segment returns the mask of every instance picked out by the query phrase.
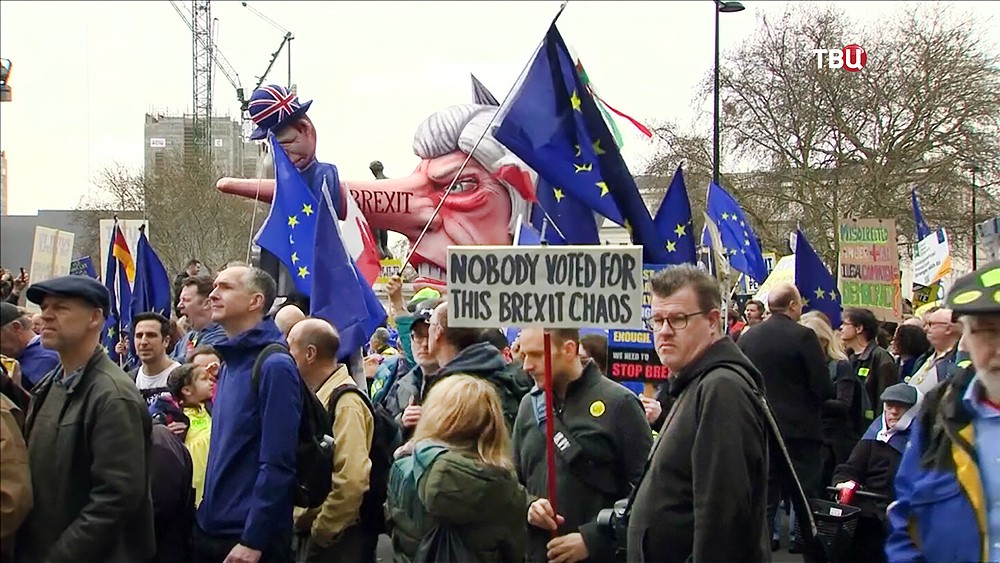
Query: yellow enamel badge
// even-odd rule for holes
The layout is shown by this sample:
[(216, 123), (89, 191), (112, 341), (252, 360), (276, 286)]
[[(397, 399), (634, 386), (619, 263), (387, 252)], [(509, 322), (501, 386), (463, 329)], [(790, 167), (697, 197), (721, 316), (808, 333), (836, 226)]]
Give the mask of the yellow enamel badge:
[(590, 406), (589, 411), (592, 416), (596, 418), (601, 416), (605, 413), (606, 409), (605, 404), (599, 400), (594, 402)]

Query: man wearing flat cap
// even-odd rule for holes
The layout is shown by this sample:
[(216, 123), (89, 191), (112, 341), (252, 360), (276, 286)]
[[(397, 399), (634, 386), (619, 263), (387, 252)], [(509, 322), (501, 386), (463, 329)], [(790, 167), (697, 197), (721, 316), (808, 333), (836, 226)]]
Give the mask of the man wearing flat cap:
[(139, 562), (154, 554), (153, 515), (148, 483), (151, 422), (146, 406), (132, 380), (111, 360), (99, 343), (109, 305), (109, 293), (100, 282), (84, 276), (63, 276), (29, 286), (26, 299), (41, 306), (43, 326), (40, 337), (43, 346), (59, 353), (59, 366), (36, 385), (35, 399), (28, 412), (25, 426), (35, 507), (20, 530), (15, 548), (17, 561), (32, 562), (78, 561)]
[(895, 482), (897, 501), (890, 505), (888, 513), (892, 529), (886, 547), (888, 561), (1000, 561), (1000, 262), (994, 262), (955, 281), (945, 303), (961, 320), (964, 331), (963, 340), (973, 367), (960, 370), (952, 377), (929, 392), (911, 431), (910, 442), (902, 458)]

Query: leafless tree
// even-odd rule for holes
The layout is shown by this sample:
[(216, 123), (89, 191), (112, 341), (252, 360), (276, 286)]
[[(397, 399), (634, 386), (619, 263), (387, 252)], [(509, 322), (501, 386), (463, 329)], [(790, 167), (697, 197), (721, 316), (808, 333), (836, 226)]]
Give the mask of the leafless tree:
[[(980, 23), (946, 6), (922, 4), (863, 29), (838, 10), (796, 6), (774, 22), (761, 17), (757, 33), (725, 57), (721, 69), (722, 130), (730, 160), (751, 163), (753, 172), (723, 175), (723, 184), (740, 200), (767, 246), (784, 249), (789, 231), (799, 224), (828, 264), (835, 264), (838, 250), (837, 224), (844, 217), (882, 217), (895, 219), (900, 233), (912, 243), (914, 228), (909, 189), (915, 186), (928, 224), (948, 228), (955, 246), (967, 246), (971, 228), (969, 164), (978, 162), (980, 186), (996, 186), (1000, 173), (1000, 64)], [(689, 189), (693, 200), (707, 180), (703, 174), (712, 167), (708, 136), (690, 134), (669, 126), (658, 129), (667, 146), (649, 168), (651, 174), (671, 173), (679, 160), (688, 163)], [(857, 42), (867, 51), (867, 65), (859, 72), (818, 67), (814, 49), (838, 47)], [(980, 191), (979, 221), (998, 214), (997, 193), (989, 187)], [(711, 98), (713, 85), (710, 74), (697, 90), (701, 99)]]
[(266, 217), (267, 208), (239, 198), (222, 194), (214, 189), (215, 181), (224, 174), (220, 166), (199, 165), (180, 154), (170, 154), (156, 170), (145, 172), (114, 165), (101, 171), (95, 181), (98, 189), (83, 199), (78, 209), (77, 223), (94, 235), (89, 239), (98, 240), (98, 221), (117, 215), (121, 218), (145, 218), (150, 224), (150, 242), (170, 272), (179, 272), (192, 257), (198, 259), (210, 267), (234, 260), (245, 260), (249, 242)]

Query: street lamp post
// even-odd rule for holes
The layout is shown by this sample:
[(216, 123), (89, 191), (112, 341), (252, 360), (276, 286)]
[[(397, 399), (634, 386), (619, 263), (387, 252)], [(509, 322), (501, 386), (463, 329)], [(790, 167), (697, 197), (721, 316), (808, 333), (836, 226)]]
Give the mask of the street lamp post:
[(714, 63), (714, 106), (713, 129), (713, 163), (712, 178), (714, 183), (719, 184), (719, 167), (720, 121), (720, 72), (719, 68), (720, 60), (720, 36), (719, 13), (733, 13), (742, 11), (746, 8), (738, 1), (714, 0), (716, 5), (715, 18), (715, 40)]
[(977, 174), (980, 170), (978, 163), (972, 163), (969, 168), (972, 183), (971, 186), (971, 225), (972, 231), (971, 235), (972, 245), (972, 269), (977, 270), (977, 191)]

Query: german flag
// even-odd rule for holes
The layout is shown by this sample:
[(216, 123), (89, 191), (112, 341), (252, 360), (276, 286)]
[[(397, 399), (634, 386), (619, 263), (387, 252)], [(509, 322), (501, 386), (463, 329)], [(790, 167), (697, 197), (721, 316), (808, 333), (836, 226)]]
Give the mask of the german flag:
[(122, 231), (116, 224), (115, 226), (113, 250), (113, 255), (119, 262), (124, 269), (129, 283), (134, 282), (135, 274), (135, 264)]

